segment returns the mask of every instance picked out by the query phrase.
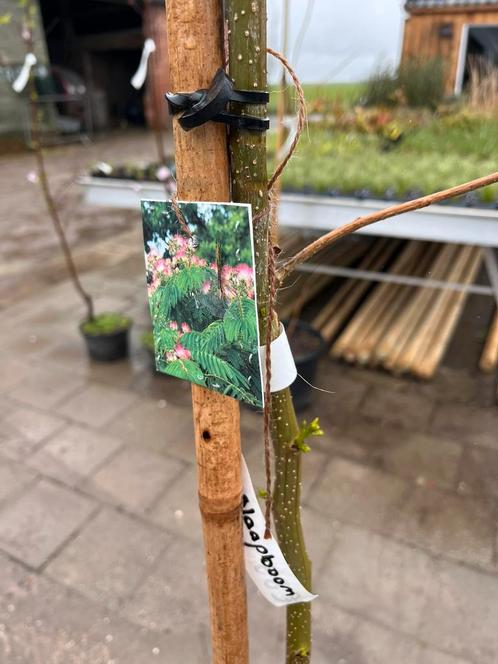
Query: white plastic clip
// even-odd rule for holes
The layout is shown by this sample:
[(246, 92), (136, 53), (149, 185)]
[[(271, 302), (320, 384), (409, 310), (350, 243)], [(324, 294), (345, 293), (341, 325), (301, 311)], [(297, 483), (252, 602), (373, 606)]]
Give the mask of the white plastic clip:
[[(270, 347), (271, 351), (271, 377), (270, 388), (272, 393), (282, 390), (290, 386), (297, 379), (297, 370), (284, 326), (280, 324), (280, 336), (272, 342)], [(259, 346), (260, 363), (263, 379), (263, 385), (265, 382), (265, 368), (266, 346)]]
[(144, 43), (144, 45), (138, 69), (134, 75), (131, 80), (131, 84), (135, 89), (139, 90), (144, 84), (146, 78), (147, 72), (148, 59), (152, 53), (156, 51), (156, 46), (154, 40), (150, 38), (147, 38)]
[(13, 90), (17, 93), (21, 93), (27, 85), (32, 67), (37, 63), (37, 57), (32, 53), (27, 53), (22, 67), (19, 74), (15, 80), (12, 85)]

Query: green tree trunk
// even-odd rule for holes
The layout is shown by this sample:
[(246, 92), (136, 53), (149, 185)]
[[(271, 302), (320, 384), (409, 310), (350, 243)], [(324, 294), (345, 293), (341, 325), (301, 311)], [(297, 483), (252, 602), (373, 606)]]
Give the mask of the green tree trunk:
[[(275, 455), (275, 484), (273, 494), (273, 513), (279, 544), (292, 570), (307, 589), (311, 590), (311, 564), (306, 552), (300, 516), (301, 453), (291, 446), (300, 432), (289, 389), (272, 395), (272, 437)], [(267, 86), (266, 26), (267, 18), (266, 0), (226, 0), (229, 44), (229, 73), (237, 88), (265, 90)], [(253, 217), (268, 206), (266, 150), (266, 135), (233, 129), (230, 133), (232, 200), (252, 204)], [(287, 664), (306, 664), (310, 662), (311, 644), (311, 607), (309, 603), (294, 605), (287, 609)], [(268, 308), (267, 266), (268, 254), (268, 232), (269, 216), (265, 215), (255, 224), (254, 233), (256, 253), (256, 275), (261, 339), (265, 339)], [(264, 107), (233, 105), (242, 114), (258, 114), (263, 117), (266, 111)], [(274, 320), (275, 336), (278, 332), (278, 321)]]

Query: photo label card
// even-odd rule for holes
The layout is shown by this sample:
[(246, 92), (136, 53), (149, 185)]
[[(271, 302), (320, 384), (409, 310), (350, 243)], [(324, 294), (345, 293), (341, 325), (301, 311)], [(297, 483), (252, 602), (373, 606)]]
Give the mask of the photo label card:
[(183, 227), (170, 202), (142, 200), (141, 204), (143, 227), (147, 285), (154, 341), (156, 367), (158, 371), (197, 384), (260, 408), (263, 402), (262, 375), (260, 366), (253, 242), (250, 205), (228, 203), (178, 203), (190, 233)]

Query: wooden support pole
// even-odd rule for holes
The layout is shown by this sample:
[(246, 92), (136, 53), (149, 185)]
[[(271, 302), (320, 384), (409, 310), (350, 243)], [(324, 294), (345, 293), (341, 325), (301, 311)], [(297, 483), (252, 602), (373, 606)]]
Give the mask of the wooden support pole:
[(495, 313), (481, 357), (479, 366), (481, 371), (489, 373), (496, 369), (498, 365), (498, 309)]
[[(234, 400), (194, 385), (192, 391), (200, 509), (202, 513), (209, 597), (211, 614), (212, 660), (215, 664), (246, 664), (248, 660), (247, 613), (242, 537), (241, 511), (240, 416), (238, 403)], [(187, 0), (167, 0), (166, 5), (171, 88), (176, 91), (190, 91), (209, 86), (216, 71), (223, 63), (223, 27), (222, 4), (217, 0)], [(229, 168), (225, 126), (211, 122), (185, 133), (174, 119), (173, 126), (179, 199), (193, 201), (230, 201)]]

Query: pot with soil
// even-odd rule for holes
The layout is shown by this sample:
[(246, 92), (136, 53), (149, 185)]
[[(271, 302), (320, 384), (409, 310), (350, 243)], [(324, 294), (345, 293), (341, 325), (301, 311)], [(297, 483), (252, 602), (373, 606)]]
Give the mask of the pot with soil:
[(110, 362), (126, 358), (128, 355), (129, 342), (128, 344), (129, 331), (132, 325), (132, 319), (121, 314), (111, 313), (105, 313), (94, 317), (92, 320), (83, 321), (80, 325), (80, 330), (85, 340), (90, 358), (95, 361), (102, 362)]
[(299, 376), (296, 381), (292, 384), (291, 389), (295, 410), (302, 410), (310, 405), (313, 395), (313, 387), (316, 376), (319, 358), (327, 351), (327, 345), (321, 334), (310, 325), (300, 320), (295, 319), (285, 322), (286, 331)]

